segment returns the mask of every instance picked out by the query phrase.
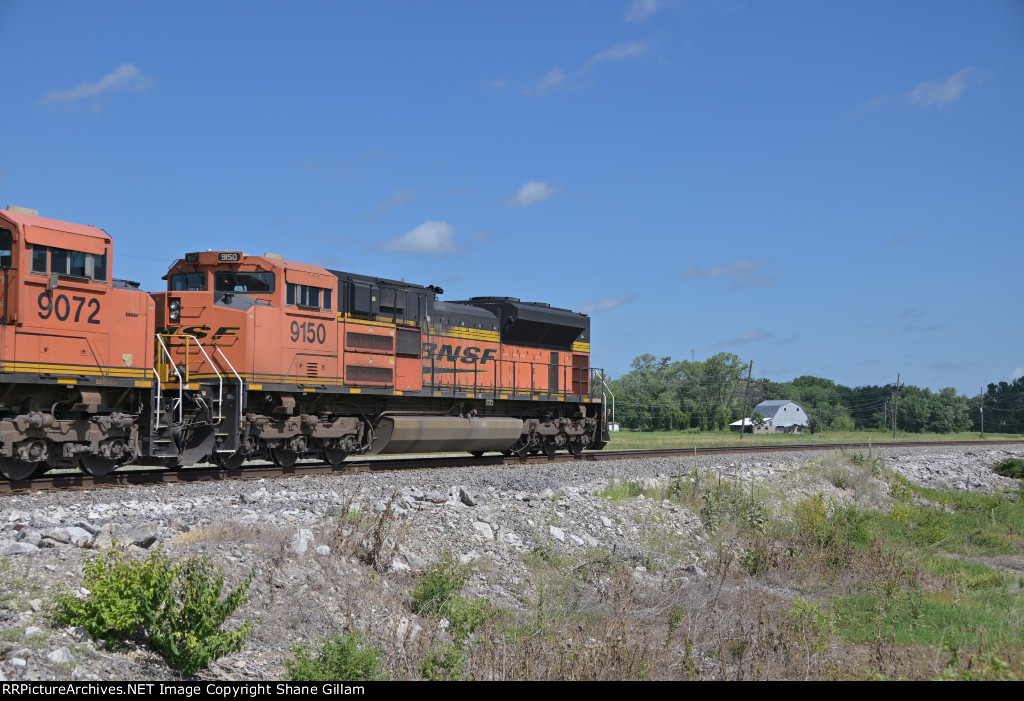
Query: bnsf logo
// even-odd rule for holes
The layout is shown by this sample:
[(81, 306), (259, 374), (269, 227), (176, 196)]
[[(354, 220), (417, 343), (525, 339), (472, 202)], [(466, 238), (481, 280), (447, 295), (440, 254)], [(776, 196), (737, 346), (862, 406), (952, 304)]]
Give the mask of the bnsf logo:
[(211, 327), (205, 326), (191, 326), (185, 327), (175, 326), (157, 329), (158, 334), (173, 335), (178, 334), (192, 336), (199, 340), (210, 338), (215, 340), (220, 338), (237, 336), (241, 327), (219, 327), (215, 333), (210, 335)]
[(496, 349), (486, 349), (482, 350), (478, 347), (469, 346), (465, 348), (448, 344), (441, 345), (439, 350), (436, 343), (424, 342), (423, 347), (423, 358), (429, 359), (447, 360), (453, 362), (460, 360), (465, 364), (478, 364), (483, 365), (495, 359)]

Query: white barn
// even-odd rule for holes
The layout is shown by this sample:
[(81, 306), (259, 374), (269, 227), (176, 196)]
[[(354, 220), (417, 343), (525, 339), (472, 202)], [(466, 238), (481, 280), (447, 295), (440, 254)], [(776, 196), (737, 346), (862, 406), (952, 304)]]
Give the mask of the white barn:
[(802, 433), (809, 423), (807, 413), (799, 403), (791, 400), (766, 400), (754, 407), (753, 412), (759, 413), (765, 418), (765, 423), (760, 432), (775, 433)]

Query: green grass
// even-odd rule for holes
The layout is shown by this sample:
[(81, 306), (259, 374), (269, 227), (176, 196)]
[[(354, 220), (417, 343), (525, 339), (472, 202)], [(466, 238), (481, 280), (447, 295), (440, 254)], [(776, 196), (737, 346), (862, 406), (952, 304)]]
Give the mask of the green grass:
[(611, 433), (607, 449), (616, 450), (641, 449), (671, 449), (701, 447), (744, 445), (771, 445), (833, 443), (876, 443), (925, 441), (1002, 440), (1020, 440), (1021, 436), (1017, 434), (998, 434), (986, 433), (984, 440), (975, 432), (968, 432), (944, 434), (899, 432), (894, 440), (891, 431), (870, 431), (826, 432), (822, 434), (746, 434), (741, 440), (738, 432), (726, 431), (700, 431), (696, 430), (644, 432), (634, 433), (626, 430)]
[(1024, 611), (1024, 599), (1018, 587), (999, 586), (963, 591), (955, 590), (925, 591), (919, 588), (899, 591), (891, 595), (864, 592), (836, 601), (833, 611), (837, 632), (850, 643), (869, 644), (878, 634), (899, 645), (922, 645), (939, 649), (945, 646), (967, 647), (977, 645), (983, 637), (990, 644), (1019, 648), (1022, 634), (1021, 615)]

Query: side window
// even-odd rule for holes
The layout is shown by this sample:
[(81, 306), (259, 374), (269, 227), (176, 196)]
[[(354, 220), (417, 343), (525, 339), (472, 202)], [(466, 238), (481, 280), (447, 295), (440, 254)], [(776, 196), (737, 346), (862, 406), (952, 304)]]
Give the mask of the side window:
[(45, 274), (48, 272), (48, 267), (47, 263), (48, 259), (48, 250), (46, 246), (33, 245), (32, 252), (32, 257), (31, 272)]
[(33, 244), (31, 259), (31, 273), (46, 274), (52, 272), (67, 276), (90, 279), (99, 282), (105, 282), (107, 278), (107, 253), (95, 254), (44, 246)]
[(0, 268), (10, 268), (12, 265), (12, 244), (13, 242), (11, 230), (0, 229)]
[(293, 283), (287, 283), (286, 288), (286, 304), (290, 306), (299, 306), (329, 310), (332, 308), (332, 290)]

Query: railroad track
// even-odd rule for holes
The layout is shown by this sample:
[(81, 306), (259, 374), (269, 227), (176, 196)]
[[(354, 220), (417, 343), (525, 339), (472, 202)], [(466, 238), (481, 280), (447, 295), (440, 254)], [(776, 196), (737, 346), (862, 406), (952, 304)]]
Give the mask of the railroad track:
[(1024, 440), (934, 441), (910, 442), (790, 444), (780, 445), (744, 445), (632, 450), (606, 450), (582, 453), (576, 456), (562, 452), (550, 458), (542, 454), (522, 458), (495, 454), (476, 457), (465, 455), (424, 456), (377, 459), (352, 459), (338, 466), (313, 462), (282, 468), (271, 464), (249, 466), (234, 471), (214, 467), (173, 469), (159, 468), (128, 469), (100, 477), (77, 472), (55, 472), (33, 479), (17, 481), (0, 481), (0, 494), (34, 491), (85, 489), (123, 485), (162, 484), (245, 479), (260, 479), (295, 476), (360, 473), (415, 469), (544, 464), (555, 462), (601, 461), (659, 457), (688, 457), (730, 454), (843, 450), (861, 450), (869, 448), (907, 448), (941, 446), (975, 446), (1024, 445)]

